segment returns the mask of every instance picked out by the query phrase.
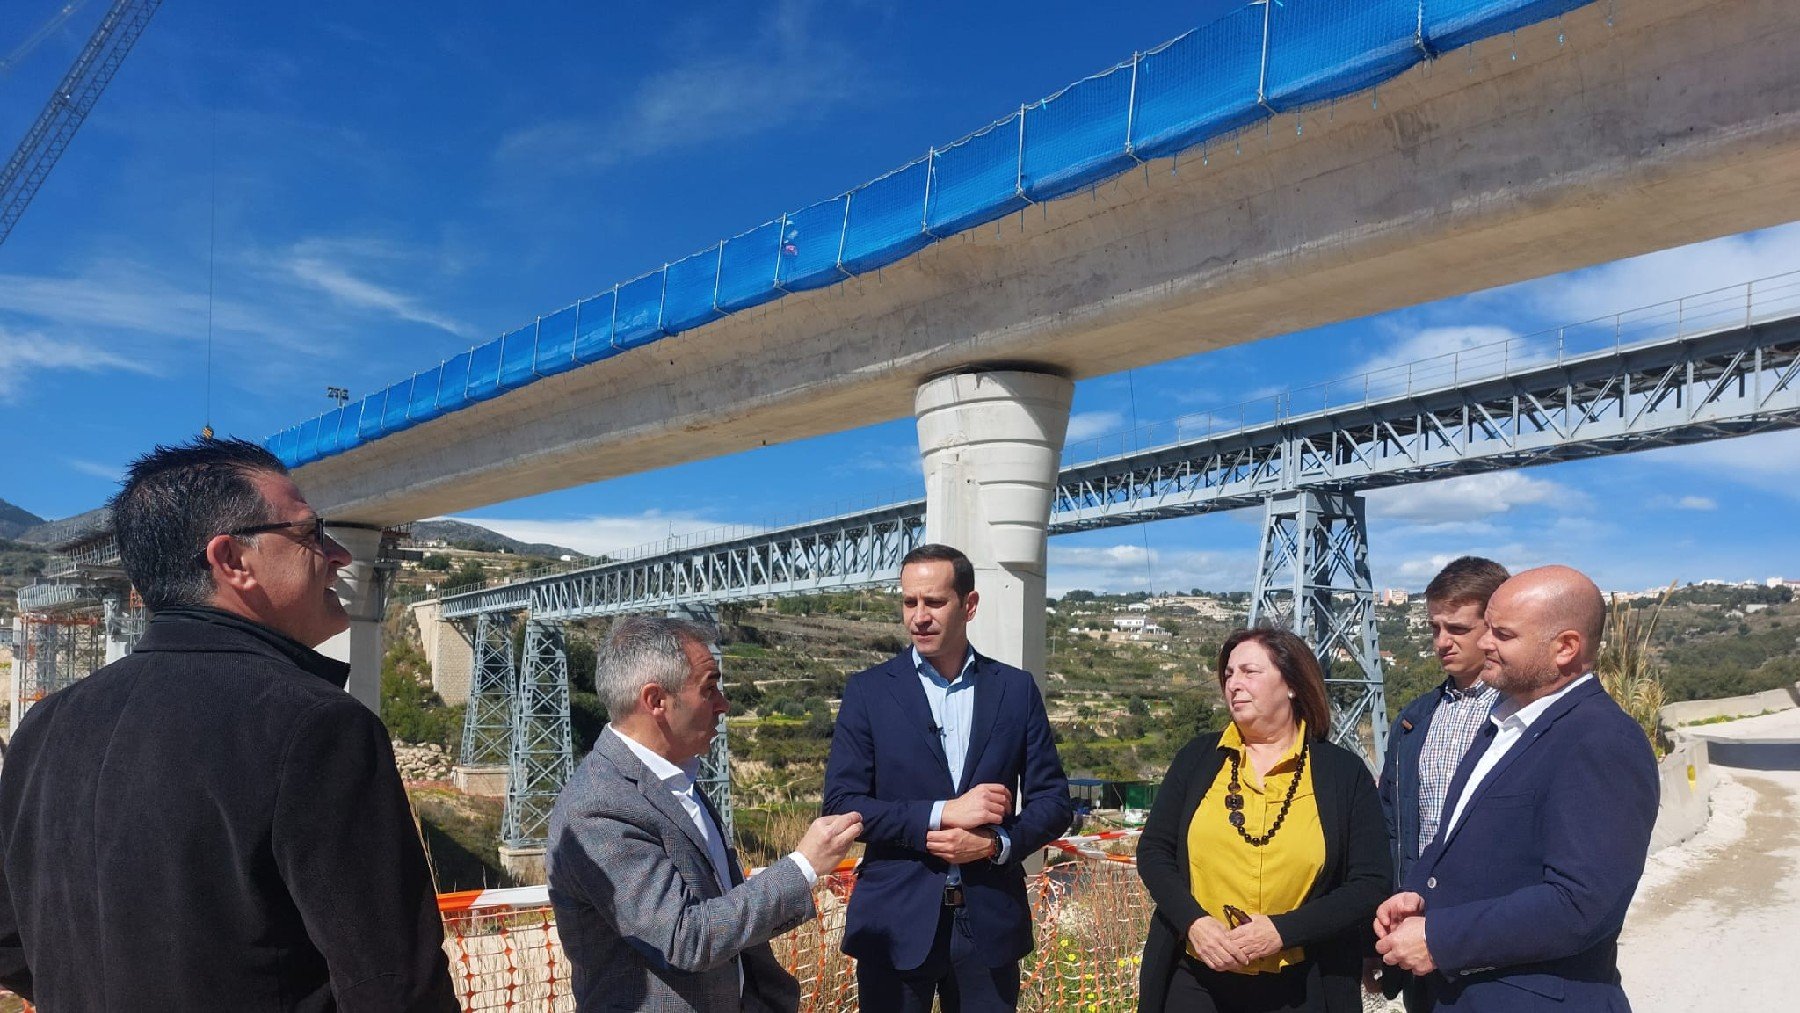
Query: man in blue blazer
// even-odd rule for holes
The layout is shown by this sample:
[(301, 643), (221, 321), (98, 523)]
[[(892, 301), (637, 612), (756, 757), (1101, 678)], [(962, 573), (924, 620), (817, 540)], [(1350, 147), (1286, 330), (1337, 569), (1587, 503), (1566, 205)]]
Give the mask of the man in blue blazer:
[(914, 647), (849, 679), (839, 712), (825, 772), (825, 813), (862, 813), (866, 850), (847, 914), (843, 951), (856, 959), (861, 1008), (872, 1013), (929, 1013), (936, 996), (945, 1012), (1016, 1009), (1019, 990), (1019, 960), (1034, 947), (1022, 862), (1066, 830), (1074, 812), (1043, 702), (1031, 675), (974, 652), (966, 630), (978, 604), (973, 567), (963, 552), (931, 543), (908, 553), (901, 565), (903, 617)]
[(1402, 891), (1383, 904), (1374, 923), (1384, 961), (1424, 977), (1439, 1008), (1471, 1011), (1629, 1011), (1617, 968), (1617, 940), (1643, 868), (1658, 804), (1658, 773), (1645, 733), (1609, 698), (1592, 672), (1607, 613), (1603, 598), (1591, 580), (1568, 567), (1545, 567), (1520, 574), (1500, 586), (1489, 601), (1481, 647), (1488, 662), (1482, 677), (1504, 696), (1464, 759), (1447, 793), (1446, 816), (1437, 836), (1407, 875)]

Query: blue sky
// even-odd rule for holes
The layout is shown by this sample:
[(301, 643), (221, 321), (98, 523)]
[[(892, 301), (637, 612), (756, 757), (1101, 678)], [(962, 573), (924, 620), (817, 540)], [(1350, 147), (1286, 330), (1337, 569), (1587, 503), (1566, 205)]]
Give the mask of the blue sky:
[[(248, 5), (178, 0), (166, 3), (0, 254), (0, 412), (9, 433), (0, 496), (47, 517), (95, 507), (113, 490), (122, 464), (155, 442), (188, 438), (208, 419), (219, 432), (259, 438), (328, 407), (327, 384), (361, 394), (657, 265), (880, 174), (1043, 95), (1236, 6), (1237, 0), (1150, 5), (821, 2), (637, 4)], [(1616, 589), (1709, 578), (1800, 577), (1800, 541), (1791, 518), (1800, 494), (1800, 438), (1784, 434), (1383, 491), (1369, 498), (1377, 582), (1418, 588), (1445, 558), (1472, 550), (1518, 565), (1567, 560)], [(1258, 343), (1079, 384), (1070, 439), (1093, 437), (1306, 384), (1800, 267), (1800, 227), (1788, 226)], [(466, 518), (518, 536), (600, 552), (725, 523), (761, 524), (919, 492), (913, 426), (898, 422), (475, 510)], [(1051, 543), (1051, 589), (1244, 588), (1253, 574), (1259, 515), (1250, 511), (1058, 538)], [(10, 151), (107, 4), (91, 0), (0, 78), (0, 142)], [(0, 24), (0, 58), (47, 22), (66, 0), (13, 0)]]

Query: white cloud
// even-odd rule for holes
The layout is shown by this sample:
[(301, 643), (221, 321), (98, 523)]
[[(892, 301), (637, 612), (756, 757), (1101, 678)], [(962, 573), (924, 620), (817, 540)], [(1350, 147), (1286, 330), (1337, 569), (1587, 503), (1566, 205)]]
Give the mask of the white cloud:
[(445, 518), (481, 526), (521, 541), (559, 545), (590, 555), (619, 555), (654, 546), (666, 547), (672, 537), (679, 542), (690, 542), (695, 538), (726, 537), (729, 531), (748, 533), (761, 529), (747, 525), (729, 526), (718, 520), (683, 514), (664, 514), (654, 510), (635, 515), (600, 515), (558, 520), (461, 516)]
[(1690, 511), (1712, 511), (1718, 508), (1717, 501), (1713, 497), (1693, 495), (1674, 496), (1670, 495), (1661, 495), (1652, 498), (1648, 505), (1654, 508)]
[[(1525, 295), (1556, 320), (1575, 321), (1603, 317), (1667, 300), (1739, 285), (1751, 280), (1800, 269), (1800, 222), (1671, 249), (1521, 285), (1512, 291)], [(1742, 290), (1711, 300), (1696, 300), (1686, 310), (1689, 327), (1707, 325), (1710, 313), (1719, 317), (1718, 326), (1742, 317)], [(1786, 303), (1791, 309), (1799, 300), (1790, 278)], [(1666, 322), (1675, 322), (1670, 308)]]
[(764, 133), (794, 122), (820, 119), (871, 88), (869, 66), (849, 48), (816, 32), (812, 23), (816, 4), (802, 0), (785, 0), (774, 5), (754, 38), (708, 39), (710, 44), (668, 62), (664, 70), (646, 77), (619, 105), (588, 116), (544, 120), (512, 131), (502, 137), (494, 158), (510, 166), (562, 173), (592, 172), (622, 162)]
[(1218, 589), (1246, 588), (1253, 584), (1256, 564), (1253, 547), (1239, 553), (1180, 550), (1166, 551), (1137, 544), (1117, 544), (1109, 546), (1069, 546), (1053, 543), (1049, 546), (1047, 580), (1049, 594), (1056, 597), (1073, 589), (1102, 591), (1183, 590), (1198, 587)]
[(437, 328), (458, 336), (467, 337), (474, 333), (471, 327), (448, 316), (431, 311), (423, 306), (413, 297), (355, 276), (343, 265), (319, 257), (298, 255), (287, 260), (286, 267), (293, 278), (328, 295), (341, 304), (359, 309), (372, 311)]
[(1565, 509), (1584, 507), (1588, 501), (1585, 494), (1554, 482), (1514, 470), (1462, 476), (1432, 482), (1373, 490), (1366, 494), (1370, 518), (1404, 522), (1414, 525), (1464, 527), (1524, 506), (1546, 505)]
[(135, 264), (114, 261), (97, 263), (75, 276), (0, 275), (0, 312), (15, 313), (68, 329), (81, 328), (93, 331), (126, 331), (167, 336), (191, 337), (205, 334), (206, 295), (173, 285), (149, 269)]
[(41, 371), (74, 371), (92, 373), (120, 371), (151, 375), (157, 372), (154, 367), (140, 360), (120, 356), (82, 340), (65, 338), (53, 341), (41, 332), (12, 330), (0, 325), (0, 400), (6, 400), (16, 395), (23, 384), (33, 373)]
[(65, 460), (65, 464), (72, 470), (79, 473), (115, 482), (122, 482), (124, 475), (124, 469), (116, 465), (110, 465), (83, 459), (70, 458)]
[(1794, 500), (1800, 499), (1800, 430), (1787, 430), (1649, 451), (1639, 456), (1646, 461), (1674, 465), (1682, 469), (1698, 473), (1696, 477), (1706, 484), (1709, 492), (1722, 483), (1742, 486)]
[(1123, 424), (1123, 415), (1116, 411), (1090, 411), (1070, 414), (1065, 444), (1073, 444), (1093, 439), (1100, 436), (1117, 432)]
[(1547, 353), (1542, 338), (1523, 337), (1509, 327), (1486, 325), (1429, 327), (1405, 335), (1385, 350), (1351, 369), (1343, 380), (1330, 382), (1330, 403), (1337, 404), (1366, 395), (1376, 399), (1478, 379), (1504, 375), (1526, 364), (1543, 360)]

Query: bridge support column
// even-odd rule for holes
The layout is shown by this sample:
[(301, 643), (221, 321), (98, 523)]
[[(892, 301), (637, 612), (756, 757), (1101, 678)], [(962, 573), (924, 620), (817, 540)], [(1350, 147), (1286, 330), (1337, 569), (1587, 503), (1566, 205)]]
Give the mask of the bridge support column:
[(521, 672), (512, 702), (511, 758), (501, 838), (517, 860), (536, 850), (539, 864), (548, 833), (548, 815), (573, 770), (568, 672), (562, 623), (528, 617)]
[(418, 602), (410, 607), (419, 632), (421, 645), (431, 672), (431, 685), (434, 692), (448, 705), (466, 704), (470, 699), (474, 673), (472, 640), (457, 623), (443, 618), (441, 602), (434, 599)]
[[(1322, 664), (1333, 709), (1333, 741), (1352, 749), (1377, 768), (1385, 751), (1388, 723), (1374, 612), (1374, 595), (1367, 557), (1368, 543), (1363, 498), (1355, 493), (1318, 490), (1268, 496), (1250, 623), (1268, 622), (1291, 629), (1311, 646)], [(1370, 737), (1362, 737), (1365, 723)]]
[[(733, 810), (731, 797), (730, 756), (727, 719), (723, 715), (718, 722), (718, 731), (698, 770), (697, 783), (712, 803), (720, 818), (726, 840), (734, 840)], [(677, 605), (669, 609), (669, 617), (693, 621), (716, 629), (718, 625), (718, 610), (711, 602), (694, 602)], [(712, 648), (713, 657), (720, 663), (722, 689), (727, 683), (720, 646), (715, 642)]]
[(103, 601), (103, 664), (110, 664), (123, 658), (130, 653), (135, 642), (134, 629), (135, 624), (126, 599), (126, 594), (109, 594)]
[(512, 651), (512, 624), (507, 613), (484, 612), (477, 614), (469, 631), (473, 650), (472, 683), (467, 698), (464, 727), (454, 779), (457, 789), (466, 794), (487, 797), (505, 797), (511, 758), (513, 700), (517, 684)]
[(331, 526), (326, 533), (351, 553), (352, 562), (341, 571), (336, 589), (351, 618), (350, 628), (319, 647), (320, 652), (350, 664), (351, 670), (346, 688), (354, 697), (376, 713), (380, 714), (380, 670), (383, 651), (382, 628), (385, 607), (386, 571), (379, 564), (382, 536), (381, 529), (358, 526)]
[(1044, 678), (1045, 644), (1046, 533), (1074, 385), (1064, 376), (1019, 370), (955, 373), (927, 381), (916, 391), (915, 404), (926, 491), (926, 541), (952, 545), (967, 554), (975, 566), (980, 603), (970, 629), (971, 642), (983, 653)]

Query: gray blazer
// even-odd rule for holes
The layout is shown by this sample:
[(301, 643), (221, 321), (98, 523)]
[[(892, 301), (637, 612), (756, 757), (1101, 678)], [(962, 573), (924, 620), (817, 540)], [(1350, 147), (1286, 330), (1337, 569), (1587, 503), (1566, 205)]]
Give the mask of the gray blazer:
[[(776, 961), (766, 941), (797, 926), (815, 912), (810, 887), (794, 861), (785, 859), (745, 882), (734, 850), (729, 847), (731, 890), (722, 894), (697, 831), (678, 801), (623, 742), (604, 732), (560, 795), (551, 815), (546, 859), (549, 894), (563, 947), (571, 963), (578, 1011), (738, 1011), (793, 1013), (799, 1002), (799, 985)], [(744, 978), (741, 1004), (737, 960), (741, 955)]]

